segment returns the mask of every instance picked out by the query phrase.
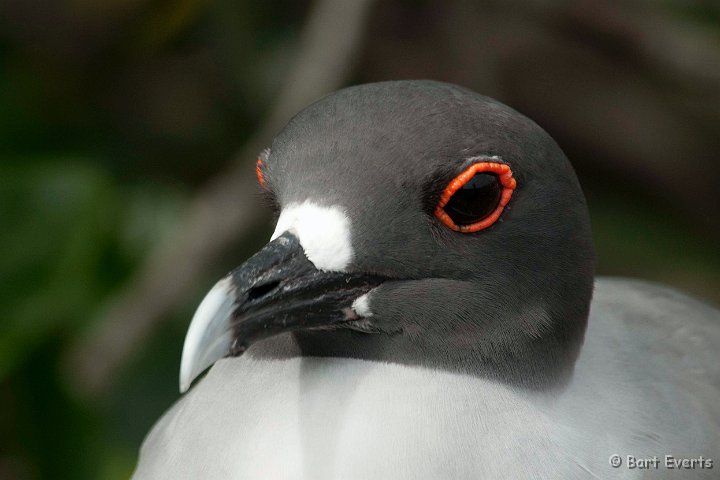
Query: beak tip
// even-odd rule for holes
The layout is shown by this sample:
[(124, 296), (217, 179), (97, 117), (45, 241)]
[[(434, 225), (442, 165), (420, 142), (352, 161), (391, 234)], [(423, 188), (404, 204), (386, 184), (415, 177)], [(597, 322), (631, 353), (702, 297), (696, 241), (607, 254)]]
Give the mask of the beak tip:
[(194, 379), (198, 376), (200, 372), (194, 375), (190, 373), (181, 370), (179, 381), (179, 392), (182, 394), (186, 393), (190, 388)]
[(183, 348), (179, 380), (180, 393), (184, 393), (190, 388), (192, 381), (206, 369), (229, 352), (232, 336), (230, 321), (235, 303), (234, 287), (229, 276), (217, 282), (213, 288), (207, 293), (194, 314), (187, 332)]
[(181, 375), (179, 386), (179, 392), (180, 394), (184, 394), (188, 390), (189, 386), (184, 380)]
[(183, 362), (181, 366), (179, 378), (179, 388), (181, 395), (188, 391), (193, 381), (197, 376), (200, 372), (196, 373), (189, 369), (189, 366), (187, 362)]

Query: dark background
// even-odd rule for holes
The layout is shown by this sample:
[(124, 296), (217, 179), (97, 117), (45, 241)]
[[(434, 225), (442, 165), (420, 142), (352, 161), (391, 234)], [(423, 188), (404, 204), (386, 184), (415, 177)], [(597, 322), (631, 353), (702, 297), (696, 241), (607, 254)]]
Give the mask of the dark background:
[(457, 83), (497, 98), (534, 119), (556, 139), (576, 167), (590, 203), (600, 274), (642, 277), (670, 284), (716, 304), (720, 302), (720, 46), (720, 8), (717, 3), (698, 1), (408, 1), (334, 0), (269, 2), (238, 0), (6, 0), (0, 4), (0, 451), (0, 479), (126, 479), (132, 471), (141, 440), (156, 418), (179, 396), (177, 380), (183, 336), (195, 306), (214, 282), (267, 240), (272, 227), (270, 216), (257, 198), (253, 177), (255, 156), (292, 113), (319, 96), (344, 85), (388, 79), (431, 78)]

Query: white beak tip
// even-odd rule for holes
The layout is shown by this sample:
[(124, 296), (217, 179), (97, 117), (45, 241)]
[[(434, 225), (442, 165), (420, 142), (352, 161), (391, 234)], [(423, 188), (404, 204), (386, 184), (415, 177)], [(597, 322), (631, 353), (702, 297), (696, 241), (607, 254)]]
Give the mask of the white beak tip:
[(217, 283), (206, 295), (198, 307), (192, 319), (185, 338), (182, 355), (179, 382), (181, 393), (185, 393), (190, 387), (194, 379), (218, 360), (226, 356), (229, 351), (232, 340), (232, 332), (230, 321), (235, 303), (235, 295), (231, 277), (225, 277)]

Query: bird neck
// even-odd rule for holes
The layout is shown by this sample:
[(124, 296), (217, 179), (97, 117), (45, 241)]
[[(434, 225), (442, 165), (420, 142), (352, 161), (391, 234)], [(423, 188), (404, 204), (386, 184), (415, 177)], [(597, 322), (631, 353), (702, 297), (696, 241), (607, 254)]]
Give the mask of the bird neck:
[(582, 323), (573, 337), (560, 341), (552, 336), (528, 339), (526, 343), (516, 345), (511, 349), (493, 352), (492, 356), (488, 355), (481, 345), (431, 345), (410, 341), (401, 335), (372, 334), (346, 330), (324, 331), (298, 331), (293, 335), (298, 348), (298, 354), (303, 356), (349, 358), (386, 362), (447, 371), (486, 378), (516, 387), (532, 390), (549, 390), (563, 387), (572, 376), (577, 358), (584, 339), (585, 323)]

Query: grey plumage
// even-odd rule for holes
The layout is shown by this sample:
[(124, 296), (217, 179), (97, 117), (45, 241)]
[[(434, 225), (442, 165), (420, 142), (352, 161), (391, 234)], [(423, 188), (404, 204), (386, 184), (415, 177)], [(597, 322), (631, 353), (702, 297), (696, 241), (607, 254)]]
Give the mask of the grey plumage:
[(529, 391), (470, 376), (376, 362), (327, 358), (291, 358), (268, 360), (250, 355), (219, 361), (204, 379), (160, 420), (145, 441), (136, 478), (340, 478), (344, 479), (527, 478), (556, 479), (609, 478), (716, 478), (718, 468), (681, 473), (664, 469), (645, 471), (610, 468), (609, 455), (699, 457), (717, 459), (720, 442), (720, 369), (716, 358), (720, 317), (716, 310), (675, 291), (652, 284), (622, 279), (599, 279), (596, 285), (588, 332), (571, 381), (562, 389), (545, 392)]
[[(361, 337), (342, 330), (330, 333), (298, 332), (297, 337), (306, 354), (344, 356), (447, 366), (505, 378), (509, 381), (540, 384), (558, 381), (567, 374), (584, 331), (592, 284), (594, 256), (585, 201), (572, 168), (554, 141), (537, 124), (498, 102), (464, 89), (440, 82), (385, 82), (346, 89), (315, 103), (296, 116), (276, 138), (264, 170), (267, 185), (281, 207), (310, 198), (324, 205), (343, 205), (352, 225), (352, 245), (359, 254), (348, 269), (383, 274), (399, 282), (387, 282), (372, 294), (378, 308), (373, 320), (375, 327), (424, 331), (421, 341), (412, 341), (408, 335)], [(490, 229), (471, 235), (458, 234), (441, 226), (432, 215), (441, 190), (463, 167), (478, 157), (495, 157), (512, 166), (519, 187), (501, 221)], [(529, 365), (543, 370), (528, 371)], [(454, 343), (452, 333), (461, 337)]]
[[(275, 140), (261, 167), (268, 194), (282, 212), (274, 241), (210, 292), (192, 323), (183, 358), (183, 383), (220, 355), (246, 355), (222, 360), (159, 421), (144, 443), (135, 478), (603, 478), (642, 478), (643, 471), (610, 467), (610, 454), (717, 458), (720, 447), (720, 312), (664, 287), (620, 279), (593, 280), (594, 255), (585, 200), (569, 163), (553, 140), (533, 122), (493, 100), (455, 86), (425, 81), (380, 83), (346, 89), (318, 101), (296, 116)], [(471, 235), (447, 230), (432, 214), (442, 189), (460, 170), (479, 159), (509, 164), (519, 185), (498, 223)], [(650, 472), (655, 479), (677, 471), (662, 469)], [(307, 319), (297, 321), (296, 308), (307, 308)], [(713, 470), (693, 471), (700, 478), (712, 478)], [(327, 285), (333, 295), (319, 294), (317, 285)], [(352, 303), (365, 291), (364, 304)]]

